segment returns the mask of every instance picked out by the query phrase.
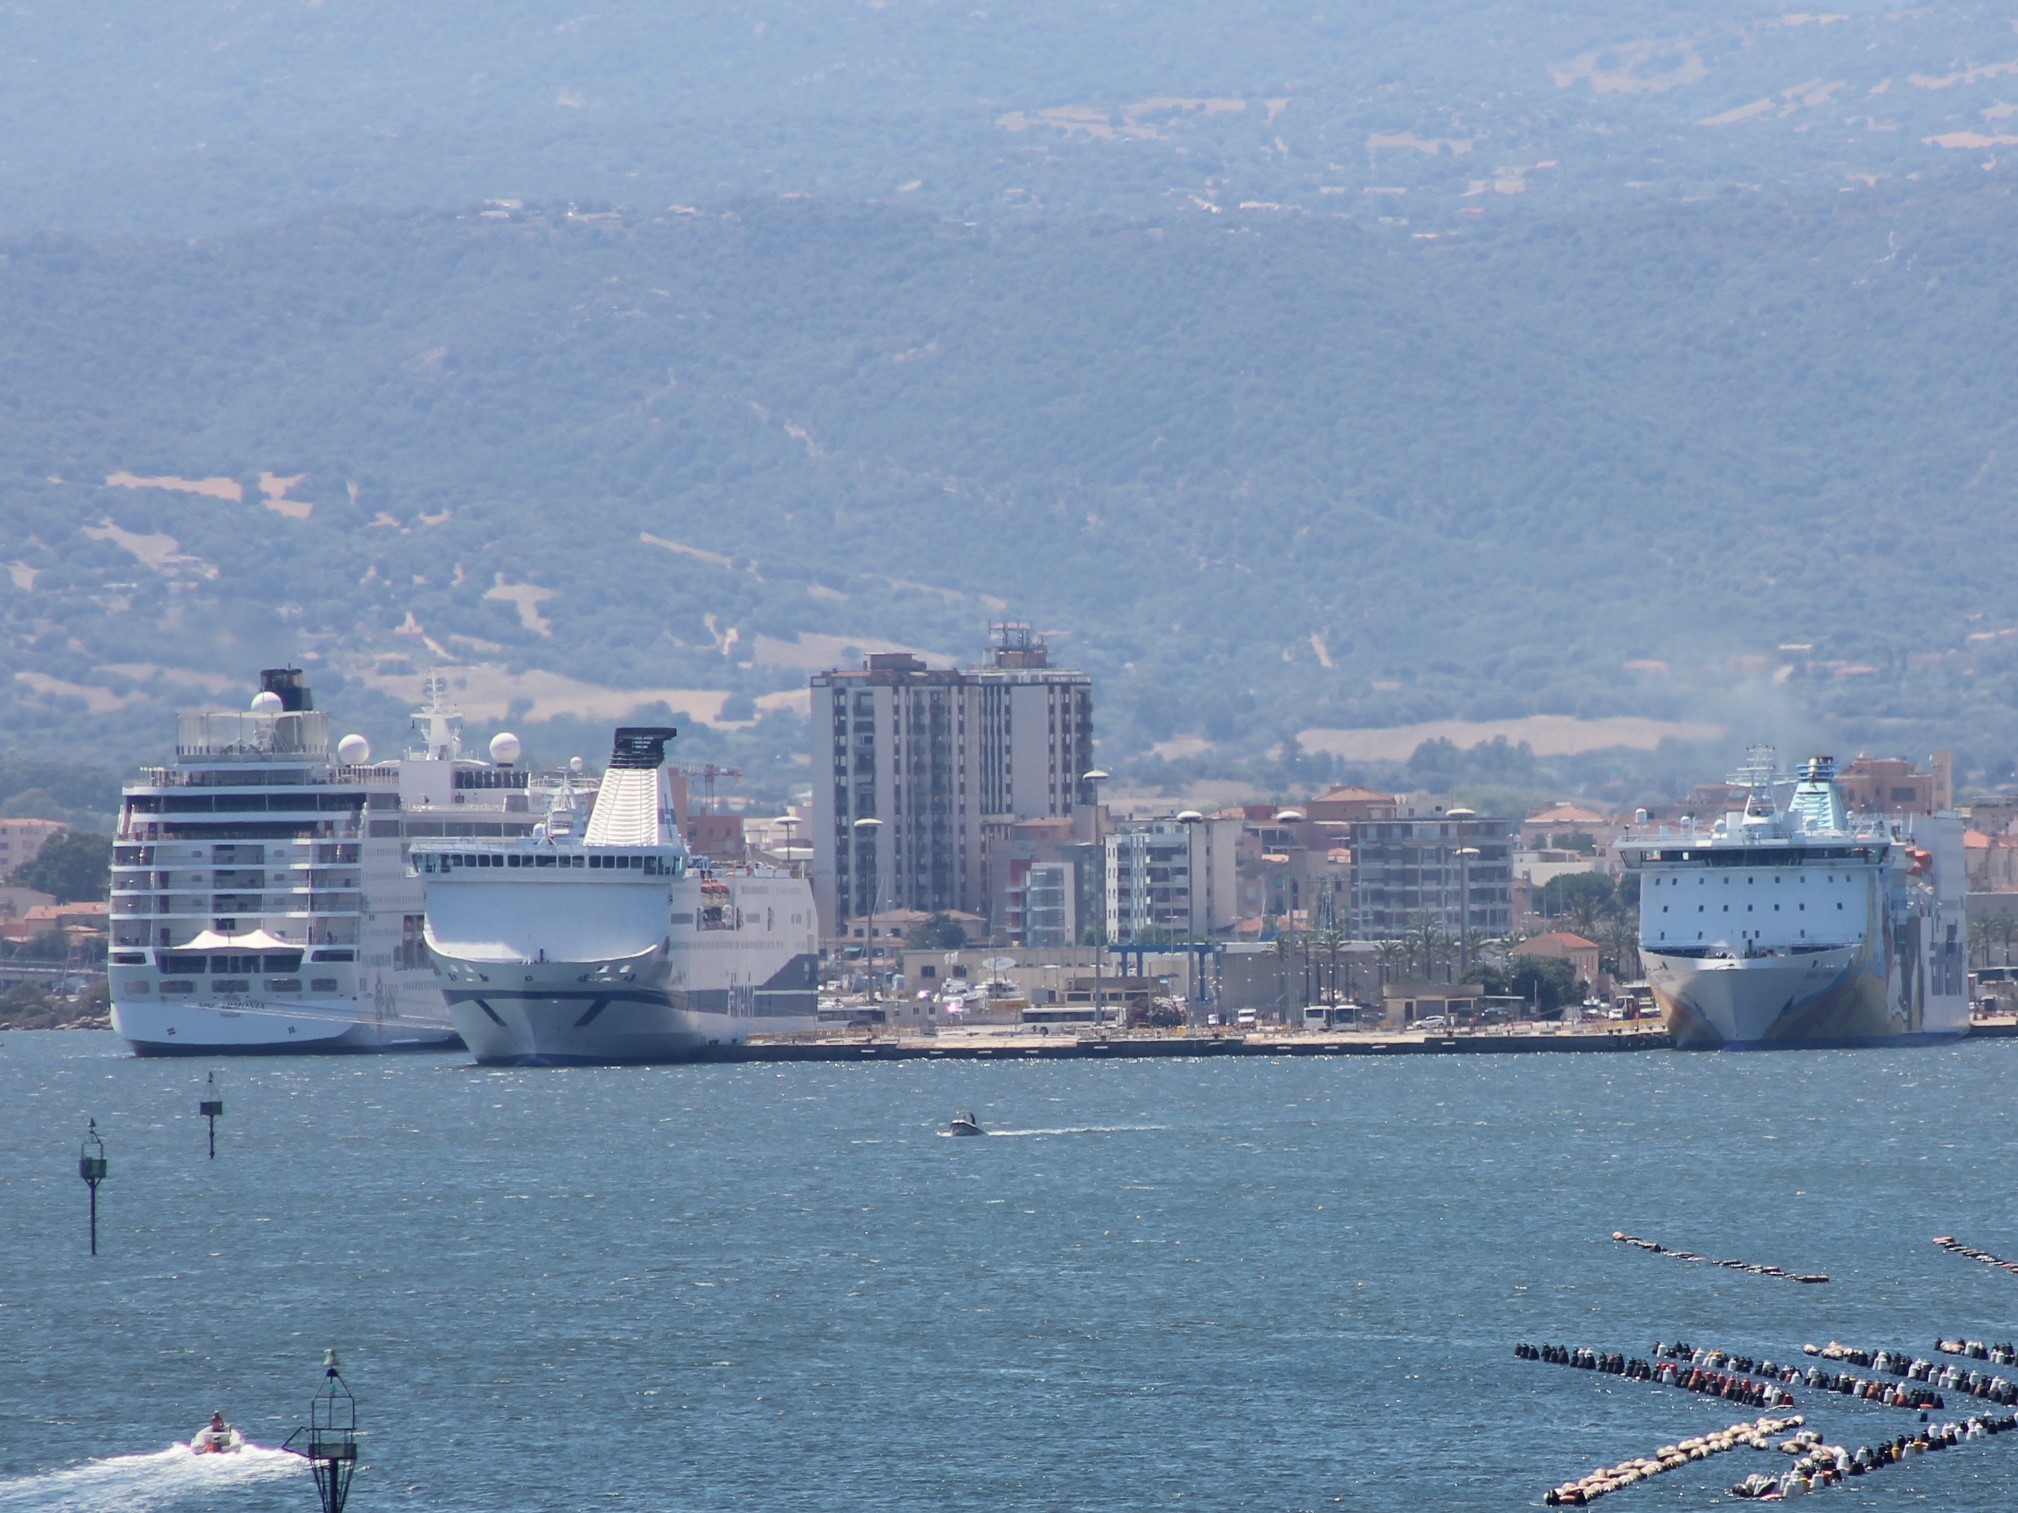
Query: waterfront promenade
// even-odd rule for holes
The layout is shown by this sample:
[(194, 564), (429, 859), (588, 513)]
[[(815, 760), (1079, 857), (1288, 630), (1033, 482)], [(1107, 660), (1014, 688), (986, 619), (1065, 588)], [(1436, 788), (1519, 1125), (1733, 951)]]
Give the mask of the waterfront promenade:
[[(1573, 1025), (1531, 1024), (1445, 1031), (1143, 1030), (1098, 1035), (1051, 1026), (1008, 1026), (923, 1032), (888, 1029), (835, 1031), (816, 1035), (756, 1037), (748, 1044), (718, 1048), (709, 1059), (744, 1062), (885, 1060), (1046, 1060), (1237, 1056), (1379, 1056), (1550, 1053), (1615, 1053), (1673, 1049), (1665, 1027), (1643, 1021)], [(2018, 1016), (1974, 1020), (1971, 1039), (2018, 1039)]]

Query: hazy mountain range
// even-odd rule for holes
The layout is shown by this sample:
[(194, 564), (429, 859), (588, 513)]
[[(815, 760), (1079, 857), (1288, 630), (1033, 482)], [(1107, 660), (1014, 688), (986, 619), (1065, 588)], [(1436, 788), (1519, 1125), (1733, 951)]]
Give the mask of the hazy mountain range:
[(15, 7), (0, 22), (0, 592), (2, 745), (127, 761), (162, 751), (176, 704), (240, 698), (262, 662), (308, 657), (323, 702), (388, 746), (424, 668), (448, 670), (477, 728), (507, 720), (549, 754), (598, 746), (610, 721), (659, 708), (776, 792), (797, 772), (806, 673), (884, 646), (974, 656), (992, 619), (1029, 619), (1099, 678), (1103, 759), (1135, 778), (1283, 775), (1284, 742), (1370, 764), (1432, 737), (1530, 739), (1538, 752), (1681, 738), (1676, 774), (1757, 735), (1891, 751), (1951, 744), (1981, 776), (2005, 776), (2013, 737), (2014, 231), (2018, 23), (1982, 7), (1811, 15), (1729, 6), (1198, 6), (748, 5), (699, 17), (511, 3), (470, 12), (328, 0), (314, 5)]

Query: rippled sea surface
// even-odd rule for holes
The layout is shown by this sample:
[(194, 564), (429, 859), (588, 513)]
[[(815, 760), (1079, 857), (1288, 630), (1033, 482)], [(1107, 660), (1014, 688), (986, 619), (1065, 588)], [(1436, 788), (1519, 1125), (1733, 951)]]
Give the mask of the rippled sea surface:
[[(2018, 1257), (2017, 1043), (1874, 1052), (486, 1070), (451, 1056), (223, 1062), (219, 1159), (204, 1160), (201, 1062), (133, 1060), (105, 1033), (0, 1036), (0, 1509), (314, 1509), (300, 1463), (263, 1455), (220, 1467), (169, 1452), (216, 1407), (268, 1447), (304, 1419), (327, 1344), (339, 1347), (367, 1438), (353, 1509), (1471, 1509), (1532, 1505), (1557, 1481), (1752, 1414), (1751, 1409), (1512, 1357), (1517, 1339), (1646, 1353), (1657, 1337), (1795, 1359), (1804, 1340), (1930, 1350), (1936, 1333), (2018, 1338), (2018, 1278), (1935, 1250), (1936, 1233)], [(2018, 1481), (2018, 1434), (1912, 1461), (1820, 1495), (1842, 1505), (2007, 1509)], [(1784, 1458), (1739, 1450), (1613, 1495), (1607, 1509), (1733, 1506), (1721, 1489)], [(1615, 1228), (1705, 1252), (1830, 1273), (1829, 1286), (1802, 1286), (1643, 1254), (1612, 1243)], [(1911, 1414), (1796, 1390), (1813, 1423), (1851, 1447), (1907, 1430)], [(76, 1141), (96, 1116), (112, 1162), (92, 1261)], [(956, 1108), (973, 1108), (995, 1138), (949, 1139), (938, 1132)]]

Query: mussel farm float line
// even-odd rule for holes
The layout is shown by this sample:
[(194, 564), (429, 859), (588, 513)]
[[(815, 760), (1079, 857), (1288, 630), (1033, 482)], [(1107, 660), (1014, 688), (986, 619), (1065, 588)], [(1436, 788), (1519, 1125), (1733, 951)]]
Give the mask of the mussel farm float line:
[(1936, 1342), (1936, 1352), (1973, 1359), (1990, 1361), (1995, 1364), (2018, 1364), (2018, 1345), (2004, 1343), (1987, 1345), (1980, 1341), (1957, 1339), (1941, 1339)]
[(1986, 1251), (1960, 1243), (1952, 1236), (1933, 1237), (1933, 1245), (1951, 1253), (1981, 1262), (2018, 1276), (2018, 1261), (2006, 1260)]
[[(1903, 1377), (2005, 1406), (2018, 1403), (2018, 1383), (1955, 1366), (1908, 1355), (1905, 1351), (1868, 1351), (1831, 1342), (1828, 1346), (1803, 1345), (1804, 1352), (1824, 1359), (1849, 1361), (1895, 1377)], [(2018, 1347), (2009, 1344), (1985, 1345), (1979, 1341), (1944, 1339), (1936, 1342), (1936, 1352), (2002, 1364), (2018, 1364)]]
[(1821, 1273), (1793, 1273), (1773, 1265), (1726, 1259), (1713, 1259), (1691, 1251), (1671, 1249), (1657, 1242), (1615, 1231), (1611, 1237), (1616, 1242), (1654, 1254), (1658, 1254), (1685, 1261), (1700, 1262), (1757, 1275), (1780, 1278), (1807, 1284), (1820, 1284), (1829, 1282), (1829, 1276)]
[(1749, 1423), (1739, 1422), (1719, 1431), (1659, 1448), (1654, 1454), (1597, 1470), (1578, 1480), (1561, 1484), (1544, 1494), (1543, 1501), (1546, 1506), (1584, 1506), (1609, 1493), (1627, 1488), (1661, 1473), (1713, 1455), (1744, 1447), (1762, 1450), (1770, 1448), (1770, 1436), (1803, 1424), (1799, 1415), (1783, 1419), (1763, 1417)]
[[(1901, 1386), (1814, 1367), (1780, 1366), (1767, 1359), (1754, 1363), (1750, 1357), (1731, 1355), (1719, 1349), (1702, 1350), (1681, 1342), (1670, 1344), (1658, 1341), (1654, 1349), (1655, 1358), (1696, 1369), (1759, 1373), (1789, 1385), (1801, 1384), (1814, 1390), (1855, 1397), (1870, 1402), (1913, 1410), (1941, 1409), (1946, 1405), (1938, 1392), (1916, 1387)], [(1911, 1376), (1905, 1356), (1880, 1351), (1875, 1359), (1886, 1364), (1879, 1367), (1898, 1376)], [(1916, 1364), (1934, 1371), (1932, 1364), (1923, 1361)], [(1663, 1364), (1663, 1372), (1677, 1368)], [(1926, 1374), (1914, 1379), (1930, 1380)]]
[(1794, 1397), (1778, 1386), (1757, 1381), (1746, 1376), (1692, 1366), (1654, 1365), (1640, 1358), (1627, 1359), (1623, 1354), (1593, 1351), (1587, 1348), (1519, 1343), (1514, 1348), (1515, 1357), (1595, 1371), (1632, 1380), (1641, 1380), (1756, 1407), (1777, 1408), (1794, 1406)]
[(1853, 1453), (1840, 1446), (1823, 1445), (1815, 1431), (1805, 1431), (1779, 1448), (1799, 1457), (1792, 1468), (1779, 1478), (1754, 1474), (1728, 1489), (1731, 1496), (1742, 1499), (1776, 1500), (1804, 1494), (1928, 1452), (1946, 1449), (1967, 1440), (1977, 1440), (2006, 1432), (2018, 1426), (2018, 1418), (2008, 1414), (1995, 1417), (1977, 1416), (1960, 1425), (1951, 1423), (1927, 1427), (1912, 1437), (1901, 1436), (1877, 1446), (1863, 1446)]

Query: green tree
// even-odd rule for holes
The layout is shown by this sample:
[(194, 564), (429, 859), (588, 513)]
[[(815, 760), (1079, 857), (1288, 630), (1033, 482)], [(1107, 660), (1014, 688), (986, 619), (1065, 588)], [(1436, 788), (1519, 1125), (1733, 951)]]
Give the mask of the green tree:
[(1488, 993), (1517, 996), (1530, 1002), (1541, 1014), (1552, 1014), (1579, 996), (1580, 989), (1574, 969), (1568, 961), (1557, 958), (1516, 955), (1506, 967), (1487, 966), (1478, 973)]
[(906, 946), (916, 950), (959, 950), (968, 943), (965, 928), (957, 921), (950, 919), (945, 913), (935, 913), (928, 919), (913, 926), (906, 934)]
[(83, 832), (65, 831), (48, 840), (34, 859), (15, 870), (11, 880), (16, 884), (52, 894), (61, 902), (106, 899), (109, 895), (109, 872), (112, 844), (108, 837)]
[(1541, 913), (1550, 918), (1568, 918), (1573, 924), (1582, 921), (1594, 927), (1597, 919), (1613, 910), (1616, 905), (1617, 891), (1609, 879), (1597, 872), (1566, 873), (1550, 880), (1542, 890)]

